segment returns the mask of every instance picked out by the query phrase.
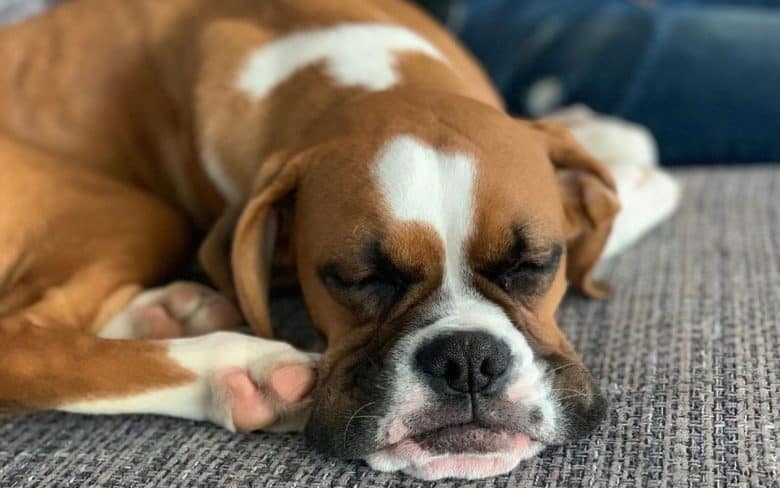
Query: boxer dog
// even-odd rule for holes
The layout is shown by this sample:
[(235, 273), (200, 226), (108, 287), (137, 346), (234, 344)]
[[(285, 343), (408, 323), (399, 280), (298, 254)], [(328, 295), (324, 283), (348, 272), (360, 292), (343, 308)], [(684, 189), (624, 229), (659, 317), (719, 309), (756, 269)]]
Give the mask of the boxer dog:
[[(93, 414), (150, 413), (206, 420), (238, 431), (303, 429), (314, 445), (335, 456), (364, 459), (377, 470), (402, 470), (420, 478), (482, 477), (503, 473), (549, 445), (565, 443), (589, 433), (603, 416), (604, 402), (587, 370), (556, 324), (555, 313), (569, 282), (592, 297), (606, 293), (591, 277), (619, 207), (612, 178), (561, 126), (512, 119), (483, 73), (459, 45), (416, 8), (398, 0), (74, 0), (0, 32), (0, 359), (0, 412), (8, 414), (49, 409)], [(266, 295), (273, 281), (292, 276), (299, 282), (311, 320), (328, 341), (322, 358), (273, 340)], [(163, 284), (195, 249), (218, 292), (192, 283)], [(246, 321), (259, 337), (227, 331)]]

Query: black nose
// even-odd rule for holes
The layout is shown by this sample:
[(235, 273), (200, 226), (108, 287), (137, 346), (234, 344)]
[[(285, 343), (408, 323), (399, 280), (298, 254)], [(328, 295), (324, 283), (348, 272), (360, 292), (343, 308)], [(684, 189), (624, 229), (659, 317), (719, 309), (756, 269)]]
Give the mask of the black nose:
[(436, 338), (419, 348), (415, 357), (417, 368), (423, 373), (434, 390), (442, 394), (465, 393), (474, 393), (493, 394), (501, 385), (510, 361), (510, 351), (507, 344), (491, 335), (483, 332), (454, 332)]

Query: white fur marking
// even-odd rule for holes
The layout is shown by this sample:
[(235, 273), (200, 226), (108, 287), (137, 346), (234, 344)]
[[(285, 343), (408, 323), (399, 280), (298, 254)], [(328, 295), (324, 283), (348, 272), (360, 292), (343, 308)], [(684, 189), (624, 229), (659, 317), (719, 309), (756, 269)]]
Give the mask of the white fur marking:
[(583, 147), (607, 167), (615, 179), (622, 208), (616, 219), (602, 257), (603, 260), (620, 253), (658, 224), (671, 216), (677, 208), (680, 198), (680, 186), (670, 174), (662, 170), (659, 165), (657, 144), (650, 131), (645, 127), (613, 117), (599, 114), (582, 105), (575, 105), (551, 114), (547, 118), (567, 125)]
[(375, 168), (378, 186), (395, 219), (406, 221), (419, 221), (430, 225), (442, 238), (445, 248), (445, 265), (444, 288), (447, 296), (452, 297), (466, 293), (462, 277), (466, 271), (464, 247), (471, 229), (474, 194), (475, 166), (472, 158), (464, 154), (450, 154), (439, 151), (409, 136), (400, 136), (387, 144), (378, 157)]
[(142, 393), (118, 399), (87, 400), (69, 404), (57, 409), (59, 410), (73, 413), (92, 414), (151, 414), (166, 415), (195, 420), (208, 420), (208, 411), (207, 406), (210, 392), (208, 385), (205, 381), (199, 379), (187, 385)]
[(312, 64), (324, 61), (327, 72), (341, 86), (359, 86), (372, 91), (388, 89), (400, 81), (400, 77), (395, 68), (395, 52), (417, 52), (439, 60), (444, 61), (442, 54), (428, 41), (414, 32), (401, 26), (372, 23), (349, 23), (323, 29), (294, 33), (262, 46), (251, 54), (238, 79), (238, 88), (258, 99), (265, 97), (276, 87), (300, 70)]

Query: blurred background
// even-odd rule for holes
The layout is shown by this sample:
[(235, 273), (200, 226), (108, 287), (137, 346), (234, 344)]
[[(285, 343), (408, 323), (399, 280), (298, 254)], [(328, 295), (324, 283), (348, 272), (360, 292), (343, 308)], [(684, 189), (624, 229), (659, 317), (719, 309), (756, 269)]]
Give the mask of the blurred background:
[(780, 0), (421, 0), (417, 1), (450, 27), (480, 60), (504, 96), (511, 112), (536, 118), (578, 102), (598, 112), (614, 115), (649, 127), (659, 145), (661, 164), (727, 164), (780, 161)]

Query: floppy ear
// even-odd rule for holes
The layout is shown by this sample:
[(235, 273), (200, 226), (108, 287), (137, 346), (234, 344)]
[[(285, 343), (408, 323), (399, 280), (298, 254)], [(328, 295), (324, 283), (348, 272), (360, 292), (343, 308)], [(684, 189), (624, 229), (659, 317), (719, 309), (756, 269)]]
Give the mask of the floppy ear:
[(198, 260), (208, 276), (217, 289), (225, 295), (231, 298), (235, 297), (235, 289), (233, 284), (232, 271), (230, 264), (230, 255), (233, 233), (245, 203), (240, 204), (232, 205), (225, 209), (219, 219), (211, 228), (202, 243), (198, 251)]
[(273, 337), (268, 300), (272, 263), (277, 236), (280, 227), (279, 212), (274, 209), (274, 205), (295, 190), (303, 170), (306, 159), (303, 153), (293, 156), (283, 151), (264, 163), (253, 187), (252, 195), (237, 222), (231, 249), (231, 266), (236, 292), (241, 309), (250, 325), (260, 337)]
[(293, 157), (286, 151), (274, 155), (263, 163), (247, 200), (227, 209), (206, 238), (199, 251), (200, 262), (216, 286), (228, 295), (235, 295), (245, 317), (254, 331), (261, 337), (273, 337), (273, 332), (270, 317), (268, 298), (271, 269), (277, 235), (280, 224), (279, 213), (273, 206), (295, 189), (302, 169), (304, 159), (301, 155)]
[(567, 245), (567, 280), (588, 296), (596, 298), (605, 298), (609, 292), (608, 285), (593, 280), (591, 275), (600, 257), (610, 233), (614, 219), (620, 209), (616, 186), (613, 177), (603, 165), (588, 154), (576, 141), (567, 128), (558, 124), (547, 122), (535, 122), (534, 127), (545, 135), (550, 158), (555, 167), (559, 182), (564, 205)]

